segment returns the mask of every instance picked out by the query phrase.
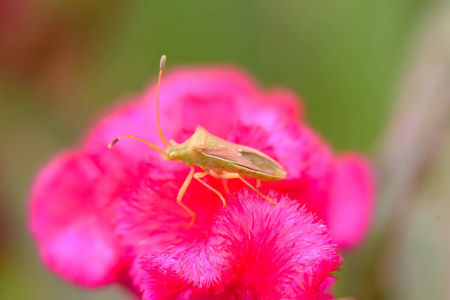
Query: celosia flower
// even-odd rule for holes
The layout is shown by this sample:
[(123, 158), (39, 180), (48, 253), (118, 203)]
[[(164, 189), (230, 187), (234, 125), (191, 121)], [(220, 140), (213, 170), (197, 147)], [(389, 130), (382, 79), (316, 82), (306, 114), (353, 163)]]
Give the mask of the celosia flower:
[[(340, 260), (324, 226), (307, 211), (315, 213), (329, 228), (332, 237), (338, 246), (349, 248), (356, 246), (364, 236), (370, 221), (373, 189), (370, 169), (364, 159), (355, 154), (335, 157), (327, 145), (305, 124), (299, 122), (301, 115), (298, 100), (292, 93), (284, 90), (263, 91), (239, 71), (223, 67), (200, 69), (184, 69), (176, 71), (164, 78), (161, 85), (160, 103), (162, 127), (166, 137), (181, 142), (191, 136), (198, 124), (205, 127), (210, 133), (233, 142), (249, 146), (264, 152), (284, 166), (288, 174), (286, 179), (275, 183), (263, 183), (262, 191), (271, 195), (279, 203), (273, 207), (253, 194), (242, 191), (246, 189), (238, 180), (229, 180), (229, 208), (224, 210), (217, 196), (198, 182), (192, 182), (182, 201), (197, 213), (195, 225), (186, 229), (190, 217), (176, 202), (176, 196), (189, 170), (186, 165), (162, 160), (159, 153), (136, 141), (128, 140), (109, 150), (105, 146), (119, 135), (134, 135), (156, 144), (160, 144), (156, 123), (154, 86), (137, 99), (117, 108), (103, 118), (92, 130), (81, 147), (60, 155), (39, 174), (31, 195), (31, 228), (37, 240), (43, 260), (52, 269), (67, 279), (84, 286), (97, 286), (111, 282), (121, 282), (138, 290), (148, 299), (174, 297), (181, 299), (216, 296), (228, 299), (234, 294), (245, 298), (299, 298), (310, 299), (323, 294), (331, 271), (338, 269)], [(221, 182), (213, 178), (206, 178), (207, 182), (224, 193)]]

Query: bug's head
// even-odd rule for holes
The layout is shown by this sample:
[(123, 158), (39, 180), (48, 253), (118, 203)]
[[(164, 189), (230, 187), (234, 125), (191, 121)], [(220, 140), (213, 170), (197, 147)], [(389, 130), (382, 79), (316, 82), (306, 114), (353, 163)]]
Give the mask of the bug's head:
[(171, 145), (167, 147), (166, 152), (166, 156), (168, 160), (179, 160), (180, 156), (179, 145)]

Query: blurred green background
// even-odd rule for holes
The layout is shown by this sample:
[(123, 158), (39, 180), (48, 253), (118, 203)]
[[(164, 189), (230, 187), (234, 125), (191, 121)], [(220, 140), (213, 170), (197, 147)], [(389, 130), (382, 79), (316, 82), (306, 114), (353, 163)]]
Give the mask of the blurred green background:
[[(338, 151), (353, 149), (372, 155), (391, 115), (391, 111), (414, 50), (414, 45), (424, 18), (443, 1), (407, 0), (359, 1), (355, 0), (289, 1), (203, 1), (93, 0), (87, 1), (55, 0), (0, 0), (0, 295), (0, 299), (124, 299), (121, 289), (113, 287), (94, 292), (77, 289), (46, 270), (39, 260), (35, 246), (28, 232), (26, 200), (31, 182), (38, 169), (58, 151), (76, 144), (99, 113), (119, 98), (138, 93), (156, 76), (161, 53), (168, 56), (167, 67), (183, 64), (200, 64), (223, 63), (236, 65), (245, 69), (265, 87), (285, 86), (300, 94), (304, 102), (307, 119), (318, 132)], [(347, 253), (343, 272), (338, 275), (337, 296), (357, 296), (361, 299), (393, 299), (402, 294), (392, 290), (383, 290), (383, 284), (374, 283), (377, 294), (370, 297), (364, 294), (353, 279), (364, 275), (345, 271), (346, 264), (352, 264), (354, 253)], [(364, 250), (361, 260), (370, 260), (371, 251)]]

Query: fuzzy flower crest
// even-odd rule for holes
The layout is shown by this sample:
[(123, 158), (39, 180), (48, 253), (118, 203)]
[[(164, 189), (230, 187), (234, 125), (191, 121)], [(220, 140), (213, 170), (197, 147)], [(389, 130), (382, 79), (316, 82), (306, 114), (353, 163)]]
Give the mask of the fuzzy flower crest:
[(86, 287), (96, 287), (111, 283), (119, 283), (129, 288), (144, 299), (329, 299), (330, 272), (340, 269), (341, 260), (335, 248), (350, 249), (362, 242), (370, 223), (373, 198), (373, 181), (369, 164), (358, 153), (335, 156), (329, 147), (303, 122), (299, 100), (290, 92), (283, 89), (263, 90), (241, 71), (226, 67), (181, 68), (168, 74), (161, 83), (160, 113), (164, 135), (180, 143), (188, 139), (199, 125), (207, 129), (209, 133), (228, 141), (257, 149), (280, 163), (288, 173), (286, 179), (272, 183), (262, 182), (261, 191), (276, 202), (275, 206), (258, 196), (237, 179), (228, 180), (229, 195), (220, 180), (207, 176), (204, 181), (222, 193), (227, 200), (228, 208), (224, 208), (218, 196), (195, 179), (190, 183), (182, 202), (197, 214), (194, 226), (187, 228), (190, 216), (176, 201), (178, 192), (189, 172), (188, 165), (163, 160), (159, 153), (134, 140), (124, 140), (110, 150), (105, 146), (118, 136), (133, 135), (160, 146), (155, 109), (155, 85), (138, 97), (126, 101), (105, 115), (93, 127), (79, 147), (62, 153), (52, 160), (38, 175), (30, 195), (30, 225), (44, 263), (67, 280)]
[(230, 204), (230, 208), (221, 210), (210, 230), (202, 239), (194, 240), (189, 239), (167, 247), (163, 250), (143, 254), (136, 262), (135, 274), (144, 293), (143, 299), (164, 299), (188, 297), (200, 297), (205, 293), (225, 295), (231, 299), (281, 299), (314, 299), (322, 292), (321, 285), (331, 271), (338, 269), (341, 260), (337, 253), (325, 226), (315, 220), (313, 216), (297, 203), (285, 197), (278, 200), (275, 207), (245, 192), (237, 194)]

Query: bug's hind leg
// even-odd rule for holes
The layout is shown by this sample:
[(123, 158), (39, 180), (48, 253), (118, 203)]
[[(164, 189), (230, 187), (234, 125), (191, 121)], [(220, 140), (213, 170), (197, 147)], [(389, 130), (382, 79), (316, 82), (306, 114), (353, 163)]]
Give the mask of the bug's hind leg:
[(221, 180), (225, 191), (226, 191), (227, 194), (230, 194), (230, 192), (227, 182), (227, 180), (222, 178)]
[(224, 207), (227, 207), (226, 201), (225, 200), (221, 193), (208, 184), (202, 180), (200, 179), (203, 177), (209, 174), (208, 172), (198, 172), (193, 175), (195, 179), (196, 179), (201, 183), (212, 191), (217, 195), (218, 195), (221, 200), (222, 200)]
[(275, 206), (275, 203), (268, 197), (263, 194), (257, 189), (253, 186), (240, 175), (237, 173), (224, 173), (220, 175), (221, 178), (226, 179), (230, 179), (235, 178), (239, 179), (252, 189), (259, 195), (263, 198), (268, 201), (273, 205)]
[(184, 204), (182, 203), (182, 199), (193, 177), (195, 169), (192, 166), (191, 170), (188, 175), (180, 189), (177, 196), (177, 203), (185, 209), (191, 216), (191, 220), (188, 224), (187, 226), (189, 227), (193, 225), (196, 217), (195, 213)]

